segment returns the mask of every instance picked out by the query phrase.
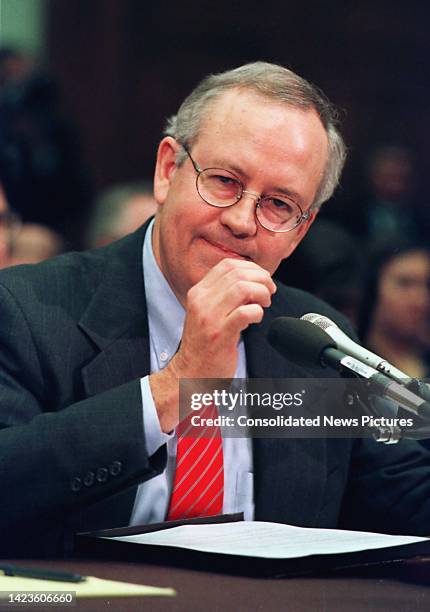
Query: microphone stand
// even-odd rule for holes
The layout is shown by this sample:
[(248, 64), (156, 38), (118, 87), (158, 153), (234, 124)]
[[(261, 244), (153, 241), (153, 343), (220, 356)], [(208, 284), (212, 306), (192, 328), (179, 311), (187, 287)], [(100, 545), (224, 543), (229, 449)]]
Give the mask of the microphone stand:
[(426, 382), (416, 378), (412, 378), (407, 381), (402, 383), (405, 384), (405, 387), (426, 401), (430, 401), (430, 388)]
[[(348, 407), (353, 408), (357, 406), (361, 414), (378, 418), (387, 416), (378, 412), (370, 399), (370, 395), (379, 396), (371, 393), (366, 382), (358, 377), (352, 378), (345, 374), (350, 374), (350, 370), (344, 370), (340, 375), (350, 381), (346, 387), (346, 400)], [(375, 441), (384, 444), (397, 444), (401, 438), (419, 440), (430, 438), (430, 425), (424, 421), (424, 425), (413, 429), (403, 429), (395, 425), (371, 425), (365, 426), (365, 429), (371, 432)], [(357, 390), (357, 381), (361, 381), (361, 387), (360, 391)], [(392, 400), (387, 400), (394, 404)], [(361, 396), (364, 395), (365, 399)]]
[[(346, 396), (346, 401), (349, 408), (354, 408), (354, 406), (358, 406), (358, 411), (366, 416), (379, 417), (381, 416), (372, 405), (369, 398), (368, 390), (364, 384), (361, 385), (362, 391), (366, 396), (366, 401), (363, 401), (361, 394), (357, 390), (357, 378), (353, 379), (354, 383), (347, 383)], [(366, 426), (365, 429), (371, 432), (375, 441), (385, 444), (394, 444), (398, 443), (402, 436), (402, 430), (397, 426)]]

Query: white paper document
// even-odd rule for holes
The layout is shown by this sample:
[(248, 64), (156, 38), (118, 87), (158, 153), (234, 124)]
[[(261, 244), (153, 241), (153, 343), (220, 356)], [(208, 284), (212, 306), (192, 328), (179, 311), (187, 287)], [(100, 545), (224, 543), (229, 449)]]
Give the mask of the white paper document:
[(175, 547), (213, 553), (276, 559), (284, 559), (306, 557), (311, 555), (336, 554), (391, 547), (428, 541), (428, 538), (408, 536), (400, 536), (341, 530), (305, 528), (276, 523), (240, 521), (236, 522), (201, 525), (185, 525), (144, 534), (107, 538), (130, 543)]

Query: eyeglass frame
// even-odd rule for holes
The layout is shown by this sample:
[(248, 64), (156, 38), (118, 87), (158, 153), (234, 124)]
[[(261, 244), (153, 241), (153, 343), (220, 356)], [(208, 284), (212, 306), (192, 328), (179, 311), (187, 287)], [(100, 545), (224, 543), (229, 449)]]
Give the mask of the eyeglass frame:
[[(276, 233), (286, 233), (292, 231), (309, 219), (312, 211), (312, 205), (305, 213), (297, 202), (293, 202), (300, 212), (300, 217), (293, 227), (284, 229), (272, 229), (265, 226), (259, 218), (256, 211), (260, 206), (260, 202), (263, 200), (272, 198), (277, 194), (271, 194), (263, 196), (255, 193), (251, 191), (245, 190), (242, 181), (231, 172), (223, 168), (211, 167), (205, 168), (201, 168), (193, 158), (190, 153), (188, 147), (184, 144), (178, 141), (187, 154), (192, 164), (194, 169), (197, 174), (196, 179), (196, 188), (197, 192), (204, 202), (211, 206), (218, 208), (228, 208), (240, 201), (244, 193), (256, 197), (255, 204), (255, 218), (262, 227), (268, 231)], [(236, 202), (232, 202), (231, 204), (219, 205), (208, 202), (201, 194), (198, 187), (198, 183), (200, 175), (207, 170), (216, 170), (216, 169), (231, 173), (232, 174), (240, 187), (240, 192), (238, 195)]]

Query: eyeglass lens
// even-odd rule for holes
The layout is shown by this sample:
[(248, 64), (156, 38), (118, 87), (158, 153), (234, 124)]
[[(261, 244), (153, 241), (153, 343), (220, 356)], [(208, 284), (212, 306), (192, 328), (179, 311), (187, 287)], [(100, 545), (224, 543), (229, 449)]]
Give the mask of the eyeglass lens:
[[(241, 182), (233, 175), (226, 170), (210, 168), (200, 172), (197, 178), (197, 189), (200, 195), (207, 203), (219, 207), (227, 207), (236, 203), (242, 196), (244, 190)], [(302, 216), (302, 211), (296, 204), (280, 197), (270, 196), (262, 199), (258, 202), (256, 212), (257, 217), (262, 225), (268, 229), (275, 231), (283, 231), (294, 228), (300, 223)]]

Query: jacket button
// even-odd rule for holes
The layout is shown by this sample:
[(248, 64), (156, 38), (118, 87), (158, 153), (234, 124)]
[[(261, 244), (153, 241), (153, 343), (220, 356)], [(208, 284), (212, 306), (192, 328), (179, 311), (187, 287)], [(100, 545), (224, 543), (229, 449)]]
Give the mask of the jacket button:
[(71, 480), (70, 487), (73, 492), (77, 492), (81, 490), (82, 486), (82, 482), (81, 478), (77, 477), (75, 477)]
[(112, 476), (118, 476), (122, 471), (122, 463), (119, 461), (114, 461), (109, 467), (109, 471)]
[(85, 476), (83, 482), (86, 487), (92, 487), (95, 481), (95, 474), (93, 471), (89, 471)]
[(104, 467), (101, 467), (97, 469), (96, 474), (96, 478), (99, 483), (103, 483), (107, 481), (108, 479), (109, 474), (108, 469)]

